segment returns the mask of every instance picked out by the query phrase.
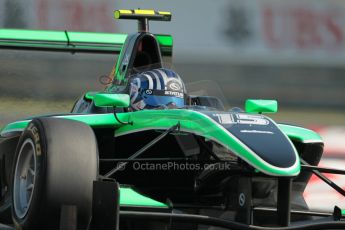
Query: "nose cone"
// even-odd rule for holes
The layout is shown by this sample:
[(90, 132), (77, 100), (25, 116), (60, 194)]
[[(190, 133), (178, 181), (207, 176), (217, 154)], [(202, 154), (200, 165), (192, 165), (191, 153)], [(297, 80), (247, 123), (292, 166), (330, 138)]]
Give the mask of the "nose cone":
[(271, 165), (275, 167), (284, 168), (290, 168), (296, 163), (297, 159), (297, 154), (295, 153), (295, 149), (291, 142), (273, 123), (266, 126), (240, 125), (235, 125), (227, 129), (237, 138), (258, 156), (264, 161)]
[(191, 133), (214, 141), (228, 149), (234, 154), (262, 173), (273, 176), (281, 176), (290, 177), (297, 176), (300, 172), (300, 162), (298, 154), (293, 144), (290, 140), (271, 119), (262, 115), (253, 115), (253, 114), (219, 111), (199, 110), (198, 108), (194, 110), (188, 109), (158, 110), (144, 110), (126, 114), (135, 123), (131, 126), (122, 126), (117, 129), (114, 135), (119, 136), (150, 129), (154, 130), (161, 129), (165, 130), (180, 122), (180, 131)]
[[(287, 136), (278, 128), (274, 121), (262, 115), (257, 115), (242, 113), (236, 113), (218, 112), (216, 113), (207, 113), (207, 115), (224, 128), (229, 136), (235, 140), (242, 147), (233, 149), (232, 150), (230, 145), (229, 148), (254, 167), (267, 174), (273, 175), (277, 175), (277, 171), (286, 176), (294, 176), (298, 174), (300, 170), (299, 157), (297, 152), (294, 146)], [(259, 163), (262, 167), (257, 167)]]

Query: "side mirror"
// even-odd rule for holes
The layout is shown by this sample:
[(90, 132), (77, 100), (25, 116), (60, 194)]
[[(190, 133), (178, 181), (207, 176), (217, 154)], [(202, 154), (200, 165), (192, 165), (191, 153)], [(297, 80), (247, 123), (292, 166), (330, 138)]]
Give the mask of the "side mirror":
[(278, 104), (276, 100), (265, 100), (248, 99), (245, 103), (245, 111), (248, 113), (276, 113), (278, 110)]
[(128, 94), (117, 94), (103, 93), (99, 93), (95, 95), (94, 95), (93, 99), (96, 106), (101, 107), (105, 107), (110, 106), (114, 107), (123, 108), (129, 107), (130, 103), (130, 98)]

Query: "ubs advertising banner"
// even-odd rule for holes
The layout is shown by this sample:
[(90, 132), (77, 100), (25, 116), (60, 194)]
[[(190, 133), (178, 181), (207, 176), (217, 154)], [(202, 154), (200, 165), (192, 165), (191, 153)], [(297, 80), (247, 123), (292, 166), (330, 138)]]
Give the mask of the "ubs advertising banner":
[(233, 1), (228, 7), (228, 16), (224, 36), (228, 43), (231, 51), (233, 51), (240, 47), (244, 53), (258, 57), (266, 57), (273, 60), (275, 59), (284, 61), (299, 62), (315, 62), (323, 64), (332, 63), (342, 64), (345, 56), (345, 6), (344, 1), (285, 1), (265, 0), (257, 1)]
[(174, 52), (175, 60), (195, 62), (254, 63), (287, 64), (307, 64), (333, 66), (345, 66), (345, 0), (290, 0), (286, 1), (268, 0), (219, 0), (215, 1), (205, 0), (175, 0), (171, 1), (141, 0), (121, 1), (117, 0), (0, 0), (0, 26), (7, 27), (37, 29), (114, 32), (123, 33), (131, 33), (137, 29), (136, 22), (125, 20), (116, 22), (113, 18), (113, 9), (153, 9), (171, 11), (173, 15), (172, 22), (151, 22), (151, 32), (171, 34), (174, 36)]
[(64, 30), (87, 31), (92, 31), (113, 32), (115, 28), (113, 16), (113, 11), (115, 8), (113, 0), (102, 0), (98, 1), (94, 0), (25, 0), (0, 0), (0, 24), (2, 27), (23, 28), (35, 29)]
[[(207, 61), (240, 62), (265, 62), (286, 64), (293, 63), (321, 64), (330, 65), (344, 65), (345, 51), (345, 1), (329, 0), (290, 0), (286, 1), (268, 0), (223, 0), (211, 1), (207, 0), (189, 1), (176, 0), (162, 3), (154, 0), (138, 1), (117, 1), (116, 5), (122, 8), (131, 8), (148, 6), (159, 9), (173, 11), (173, 23), (155, 23), (153, 30), (173, 33), (175, 40), (175, 54), (189, 60), (195, 58)], [(117, 27), (122, 31), (128, 31), (134, 27), (124, 22), (120, 22)]]

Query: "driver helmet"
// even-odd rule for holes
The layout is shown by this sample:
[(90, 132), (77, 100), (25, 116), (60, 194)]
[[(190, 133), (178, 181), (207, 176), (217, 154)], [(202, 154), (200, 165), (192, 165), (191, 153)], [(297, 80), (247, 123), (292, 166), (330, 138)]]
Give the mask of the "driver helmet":
[(185, 86), (182, 80), (178, 74), (171, 70), (163, 68), (159, 68), (148, 71), (142, 72), (131, 76), (129, 84), (130, 89), (130, 93), (131, 107), (134, 111), (146, 109), (152, 109), (177, 108), (181, 108), (185, 106), (185, 97), (186, 91)]

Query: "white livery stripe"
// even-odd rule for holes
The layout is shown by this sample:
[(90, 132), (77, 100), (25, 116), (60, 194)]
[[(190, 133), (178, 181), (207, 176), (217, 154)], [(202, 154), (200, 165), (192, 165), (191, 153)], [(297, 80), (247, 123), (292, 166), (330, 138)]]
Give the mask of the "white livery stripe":
[(153, 85), (153, 81), (152, 77), (148, 74), (142, 74), (148, 79), (149, 87), (148, 89), (154, 89)]
[(158, 76), (154, 71), (150, 71), (150, 73), (152, 73), (156, 81), (156, 85), (157, 83), (156, 88), (158, 90), (162, 90), (161, 84), (160, 80)]
[(164, 83), (164, 88), (166, 88), (168, 80), (168, 77), (165, 72), (159, 69), (156, 70), (162, 75)]

